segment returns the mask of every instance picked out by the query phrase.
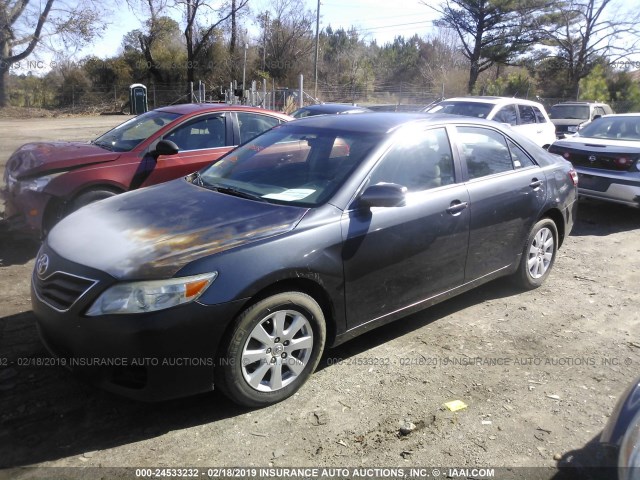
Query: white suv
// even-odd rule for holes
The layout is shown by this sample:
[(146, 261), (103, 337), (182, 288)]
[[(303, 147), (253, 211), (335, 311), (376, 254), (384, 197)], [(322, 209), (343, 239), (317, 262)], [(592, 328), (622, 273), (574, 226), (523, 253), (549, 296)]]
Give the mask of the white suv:
[(446, 99), (434, 105), (427, 106), (423, 111), (430, 113), (441, 113), (468, 116), (478, 118), (483, 118), (507, 124), (545, 149), (549, 147), (556, 139), (555, 127), (549, 118), (542, 104), (524, 99), (504, 97), (480, 96), (470, 96)]

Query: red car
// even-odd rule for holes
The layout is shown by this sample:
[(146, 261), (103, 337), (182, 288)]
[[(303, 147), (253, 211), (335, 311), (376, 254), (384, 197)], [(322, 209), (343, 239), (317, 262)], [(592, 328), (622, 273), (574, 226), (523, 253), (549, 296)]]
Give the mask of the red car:
[(5, 171), (5, 186), (1, 193), (5, 201), (5, 220), (9, 230), (32, 234), (45, 234), (61, 218), (86, 204), (130, 190), (163, 182), (189, 174), (216, 160), (236, 146), (281, 123), (293, 120), (288, 115), (257, 108), (215, 104), (185, 104), (160, 108), (140, 115), (116, 127), (89, 143), (73, 142), (39, 142), (22, 145), (8, 160)]

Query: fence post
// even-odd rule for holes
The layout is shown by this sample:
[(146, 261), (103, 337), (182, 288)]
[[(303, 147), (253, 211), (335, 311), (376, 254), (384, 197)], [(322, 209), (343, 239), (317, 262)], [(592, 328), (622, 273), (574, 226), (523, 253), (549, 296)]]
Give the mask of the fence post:
[(301, 73), (299, 76), (299, 107), (297, 108), (302, 108), (304, 105), (304, 101), (303, 97), (304, 93), (303, 85), (304, 81), (304, 77)]
[(263, 83), (262, 87), (263, 93), (263, 106), (264, 108), (268, 108), (267, 97), (267, 83), (265, 78), (263, 78)]

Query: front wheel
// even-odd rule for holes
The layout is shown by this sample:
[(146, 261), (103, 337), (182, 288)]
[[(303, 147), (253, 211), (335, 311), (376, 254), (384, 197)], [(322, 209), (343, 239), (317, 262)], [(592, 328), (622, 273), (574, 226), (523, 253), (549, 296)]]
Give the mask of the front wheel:
[(294, 394), (305, 382), (317, 366), (325, 344), (326, 328), (324, 316), (321, 308), (313, 298), (301, 292), (287, 292), (277, 294), (264, 299), (249, 307), (241, 313), (222, 350), (216, 373), (216, 383), (227, 396), (237, 403), (249, 407), (260, 407), (276, 403)]
[(555, 223), (551, 219), (545, 218), (537, 222), (531, 230), (526, 243), (518, 269), (515, 275), (520, 285), (526, 289), (533, 289), (542, 285), (548, 276), (555, 261), (558, 245), (558, 235)]

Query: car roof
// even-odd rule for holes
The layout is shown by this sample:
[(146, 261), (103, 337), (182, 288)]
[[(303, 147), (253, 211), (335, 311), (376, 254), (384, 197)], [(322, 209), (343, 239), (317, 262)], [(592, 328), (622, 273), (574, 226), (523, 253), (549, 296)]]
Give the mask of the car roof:
[(444, 102), (451, 101), (462, 101), (478, 103), (487, 103), (491, 104), (498, 105), (513, 103), (517, 103), (525, 105), (535, 106), (539, 107), (543, 106), (538, 102), (535, 102), (530, 100), (513, 97), (485, 96), (467, 96), (465, 97), (460, 97), (448, 98), (442, 101)]
[(407, 113), (391, 112), (366, 112), (356, 115), (322, 115), (305, 117), (288, 124), (292, 127), (311, 127), (315, 128), (341, 130), (346, 132), (384, 134), (389, 133), (400, 127), (413, 123), (419, 123), (427, 125), (439, 125), (451, 123), (458, 124), (475, 124), (495, 127), (500, 125), (495, 122), (487, 120), (448, 114)]
[(180, 104), (163, 107), (156, 109), (160, 111), (182, 114), (192, 114), (221, 111), (244, 111), (254, 113), (260, 113), (267, 114), (279, 117), (283, 119), (291, 120), (293, 118), (285, 114), (260, 108), (240, 105), (224, 104), (191, 103), (187, 104)]
[(603, 102), (589, 101), (565, 101), (553, 105), (553, 106), (562, 105), (607, 105), (607, 104)]
[(355, 110), (368, 111), (368, 109), (364, 107), (348, 104), (328, 103), (323, 104), (318, 104), (306, 106), (301, 108), (300, 110), (307, 110), (314, 111), (331, 113), (336, 112), (341, 112)]
[(630, 113), (616, 114), (612, 114), (604, 115), (600, 118), (606, 118), (629, 117), (640, 117), (640, 113), (636, 112), (637, 113)]

